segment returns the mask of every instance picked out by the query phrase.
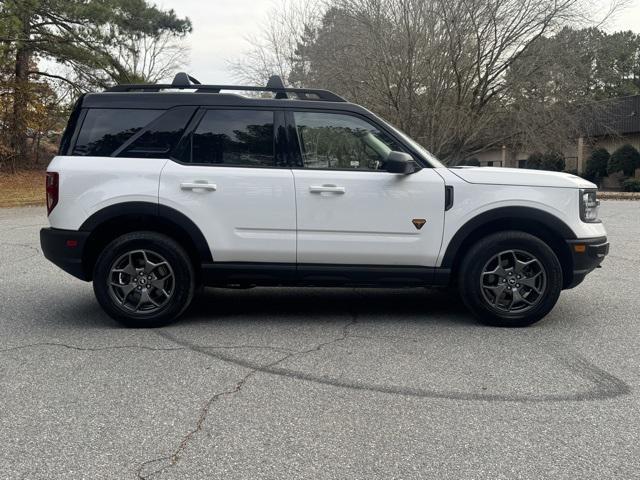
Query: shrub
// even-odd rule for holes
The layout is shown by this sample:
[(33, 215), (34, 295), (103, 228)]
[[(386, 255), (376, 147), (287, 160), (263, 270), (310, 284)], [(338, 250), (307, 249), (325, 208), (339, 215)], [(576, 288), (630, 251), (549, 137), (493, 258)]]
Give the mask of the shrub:
[(481, 166), (480, 162), (477, 158), (473, 157), (471, 158), (465, 159), (459, 162), (458, 165), (461, 166)]
[(531, 169), (541, 169), (542, 163), (542, 159), (543, 155), (539, 152), (533, 152), (527, 159), (526, 164), (526, 168)]
[(627, 192), (640, 192), (640, 179), (628, 179), (623, 182), (623, 190)]
[(609, 174), (622, 171), (625, 176), (633, 176), (636, 169), (640, 167), (640, 152), (632, 146), (628, 144), (626, 144), (617, 149), (611, 156), (608, 165), (607, 171)]
[(542, 157), (542, 163), (541, 170), (559, 171), (563, 171), (566, 165), (564, 157), (561, 153), (553, 152), (546, 152)]
[(587, 161), (585, 168), (584, 175), (586, 179), (598, 183), (602, 178), (607, 176), (607, 169), (610, 158), (609, 152), (603, 148), (597, 148), (592, 151), (590, 156)]
[(527, 168), (532, 169), (556, 171), (563, 171), (565, 167), (565, 160), (562, 154), (554, 152), (548, 152), (543, 154), (539, 152), (533, 152), (528, 158), (526, 164)]

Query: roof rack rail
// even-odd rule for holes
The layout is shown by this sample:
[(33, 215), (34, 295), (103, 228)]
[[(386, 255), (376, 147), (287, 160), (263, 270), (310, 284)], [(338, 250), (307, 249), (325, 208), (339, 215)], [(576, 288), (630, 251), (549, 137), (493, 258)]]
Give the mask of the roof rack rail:
[(336, 102), (346, 102), (346, 100), (338, 95), (327, 90), (317, 89), (295, 88), (285, 88), (281, 78), (276, 75), (270, 77), (266, 87), (230, 85), (203, 85), (198, 80), (184, 72), (180, 72), (175, 75), (172, 84), (122, 84), (106, 89), (107, 92), (158, 92), (164, 90), (176, 89), (180, 90), (187, 89), (194, 90), (198, 93), (219, 93), (224, 90), (267, 92), (275, 93), (275, 99), (284, 99), (289, 98), (289, 94), (294, 94), (297, 99), (302, 100), (308, 100)]

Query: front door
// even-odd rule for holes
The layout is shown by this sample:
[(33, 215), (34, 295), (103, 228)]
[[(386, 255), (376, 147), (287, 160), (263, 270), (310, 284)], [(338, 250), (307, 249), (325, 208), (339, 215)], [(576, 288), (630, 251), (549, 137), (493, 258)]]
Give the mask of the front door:
[(390, 150), (403, 151), (403, 147), (392, 136), (362, 117), (343, 113), (301, 111), (293, 114), (300, 152), (301, 165), (293, 170), (295, 182), (297, 210), (297, 264), (348, 264), (379, 266), (435, 266), (441, 242), (444, 217), (444, 180), (430, 167), (409, 175), (389, 173), (384, 170), (384, 162)]

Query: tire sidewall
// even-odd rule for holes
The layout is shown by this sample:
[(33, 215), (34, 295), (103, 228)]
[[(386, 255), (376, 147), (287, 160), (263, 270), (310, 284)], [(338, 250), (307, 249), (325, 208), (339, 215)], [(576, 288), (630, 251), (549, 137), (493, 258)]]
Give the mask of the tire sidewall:
[[(154, 327), (165, 325), (177, 318), (188, 306), (192, 298), (195, 284), (193, 267), (188, 256), (179, 244), (168, 236), (153, 232), (134, 232), (122, 236), (114, 240), (106, 246), (98, 257), (93, 271), (93, 286), (96, 297), (103, 309), (113, 318), (127, 326), (139, 328)], [(175, 280), (174, 293), (165, 307), (154, 313), (142, 315), (129, 313), (117, 305), (109, 292), (109, 276), (113, 263), (121, 256), (129, 251), (143, 249), (158, 253), (170, 264)]]

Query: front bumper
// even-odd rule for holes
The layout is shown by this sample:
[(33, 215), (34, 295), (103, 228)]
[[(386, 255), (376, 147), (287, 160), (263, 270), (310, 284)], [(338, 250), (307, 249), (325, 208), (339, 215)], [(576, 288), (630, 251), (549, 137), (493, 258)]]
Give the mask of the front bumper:
[(571, 240), (567, 241), (572, 255), (573, 265), (573, 277), (571, 283), (565, 288), (573, 288), (582, 282), (588, 273), (600, 266), (605, 257), (609, 252), (609, 243), (606, 237), (600, 237), (596, 238)]
[(43, 228), (40, 232), (40, 241), (42, 250), (45, 257), (63, 270), (77, 278), (87, 281), (91, 278), (85, 271), (83, 263), (83, 256), (84, 248), (90, 232), (86, 232), (48, 228)]

